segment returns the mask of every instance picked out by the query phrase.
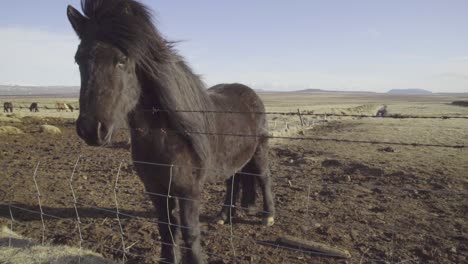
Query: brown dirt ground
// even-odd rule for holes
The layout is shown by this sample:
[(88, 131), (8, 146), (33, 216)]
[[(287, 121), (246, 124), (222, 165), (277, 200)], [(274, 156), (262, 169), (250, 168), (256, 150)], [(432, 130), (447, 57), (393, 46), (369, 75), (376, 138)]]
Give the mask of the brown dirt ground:
[[(221, 226), (210, 223), (220, 208), (224, 191), (224, 184), (208, 184), (204, 193), (201, 217), (203, 234), (202, 243), (210, 263), (232, 263), (233, 259), (240, 263), (465, 263), (468, 257), (467, 188), (466, 174), (441, 163), (438, 169), (412, 168), (396, 170), (383, 160), (366, 163), (357, 158), (343, 157), (335, 143), (324, 143), (275, 141), (271, 150), (272, 170), (277, 211), (276, 224), (270, 228), (262, 226), (259, 217), (243, 215), (235, 219), (232, 230), (229, 225)], [(70, 178), (78, 156), (82, 155), (72, 182), (77, 198), (77, 205), (81, 220), (80, 226), (84, 241), (83, 246), (116, 260), (122, 259), (122, 241), (115, 212), (114, 185), (120, 161), (129, 159), (129, 151), (123, 142), (113, 147), (98, 149), (86, 146), (76, 135), (73, 125), (64, 120), (52, 119), (47, 122), (63, 129), (63, 135), (57, 136), (39, 134), (37, 119), (16, 126), (25, 131), (25, 135), (0, 135), (0, 202), (0, 225), (10, 225), (10, 213), (5, 203), (39, 212), (37, 193), (33, 177), (36, 164), (40, 161), (36, 177), (44, 214), (56, 216), (60, 218), (44, 216), (44, 234), (40, 215), (13, 208), (13, 231), (41, 242), (42, 233), (46, 242), (79, 246), (79, 237), (70, 183)], [(158, 233), (151, 203), (143, 193), (143, 188), (128, 162), (123, 162), (117, 192), (125, 245), (129, 250), (126, 263), (155, 263), (159, 254)], [(348, 261), (286, 249), (276, 245), (277, 237), (287, 234), (349, 250), (353, 258)], [(366, 152), (371, 156), (387, 156), (409, 151), (412, 147), (396, 148), (396, 153), (377, 150), (387, 146), (355, 146), (350, 144), (342, 147)], [(318, 129), (313, 135), (320, 136), (321, 130), (325, 135), (327, 129)], [(426, 161), (429, 166), (433, 161)]]

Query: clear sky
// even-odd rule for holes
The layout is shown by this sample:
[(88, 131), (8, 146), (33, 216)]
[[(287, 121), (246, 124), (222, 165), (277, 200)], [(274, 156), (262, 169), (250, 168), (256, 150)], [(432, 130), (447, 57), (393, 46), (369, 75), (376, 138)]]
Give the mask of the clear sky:
[[(260, 89), (283, 90), (314, 88), (344, 90), (386, 91), (393, 88), (420, 88), (440, 92), (468, 92), (468, 0), (356, 0), (350, 1), (328, 0), (240, 0), (230, 1), (208, 0), (143, 0), (155, 11), (160, 31), (170, 40), (181, 40), (178, 49), (197, 73), (201, 74), (209, 86), (221, 82), (241, 82)], [(41, 85), (79, 85), (78, 69), (73, 59), (78, 40), (71, 28), (66, 17), (66, 5), (71, 4), (79, 9), (79, 0), (17, 0), (1, 2), (0, 14), (0, 84)]]

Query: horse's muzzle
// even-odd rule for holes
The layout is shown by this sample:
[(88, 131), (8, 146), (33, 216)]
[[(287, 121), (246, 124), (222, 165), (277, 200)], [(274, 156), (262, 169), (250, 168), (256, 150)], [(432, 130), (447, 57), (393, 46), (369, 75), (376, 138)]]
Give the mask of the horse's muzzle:
[(79, 117), (77, 121), (76, 126), (77, 133), (88, 145), (95, 146), (101, 146), (105, 145), (109, 143), (111, 139), (113, 131), (113, 125), (109, 126), (102, 122), (97, 121), (89, 119), (83, 117)]

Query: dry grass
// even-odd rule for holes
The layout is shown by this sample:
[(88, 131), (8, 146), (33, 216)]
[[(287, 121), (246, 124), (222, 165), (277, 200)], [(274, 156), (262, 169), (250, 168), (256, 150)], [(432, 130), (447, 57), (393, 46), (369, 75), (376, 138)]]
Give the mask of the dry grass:
[(0, 116), (0, 122), (5, 123), (21, 123), (22, 121), (20, 119), (13, 117), (4, 116)]
[(34, 241), (21, 237), (4, 226), (0, 233), (0, 263), (17, 264), (53, 263), (60, 264), (70, 264), (74, 263), (93, 264), (109, 264), (114, 262), (105, 259), (99, 254), (86, 250), (81, 250), (78, 248), (74, 248), (63, 246), (41, 245), (36, 244)]
[(19, 134), (23, 134), (23, 131), (20, 129), (15, 127), (9, 126), (0, 126), (0, 134), (6, 134), (10, 135)]

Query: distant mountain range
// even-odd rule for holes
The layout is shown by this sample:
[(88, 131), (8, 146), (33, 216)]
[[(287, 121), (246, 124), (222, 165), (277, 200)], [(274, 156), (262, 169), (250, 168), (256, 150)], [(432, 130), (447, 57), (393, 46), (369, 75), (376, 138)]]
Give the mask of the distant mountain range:
[(363, 93), (367, 94), (372, 93), (372, 94), (376, 92), (362, 91), (341, 91), (333, 90), (315, 89), (305, 89), (303, 90), (298, 90), (293, 92), (298, 93)]
[(426, 95), (433, 94), (432, 92), (427, 90), (421, 89), (393, 89), (387, 92), (388, 94), (399, 95)]
[[(7, 85), (0, 85), (0, 96), (49, 96), (72, 97), (78, 97), (80, 88), (79, 86), (29, 86)], [(282, 91), (282, 92), (305, 93), (328, 93), (339, 94), (337, 93), (346, 94), (377, 94), (379, 93), (366, 91), (344, 91), (328, 90), (311, 88), (311, 89), (298, 90), (294, 91)], [(447, 94), (453, 94), (451, 93), (433, 93), (430, 91), (422, 89), (393, 89), (385, 93), (391, 95), (416, 95)], [(273, 91), (266, 89), (254, 89), (258, 93), (273, 93), (279, 91)], [(460, 94), (467, 94), (465, 93), (457, 93)]]
[(48, 96), (46, 95), (78, 97), (80, 87), (74, 86), (29, 86), (7, 85), (0, 85), (0, 96)]

